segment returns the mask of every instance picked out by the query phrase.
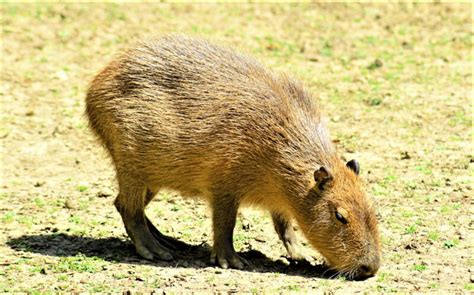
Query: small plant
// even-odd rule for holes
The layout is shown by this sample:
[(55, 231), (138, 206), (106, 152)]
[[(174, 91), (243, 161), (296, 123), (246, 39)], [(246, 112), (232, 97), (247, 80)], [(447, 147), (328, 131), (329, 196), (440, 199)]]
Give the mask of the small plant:
[(293, 291), (297, 292), (301, 290), (300, 286), (299, 286), (295, 284), (291, 284), (293, 285), (289, 285), (285, 288), (291, 291)]
[(389, 175), (385, 177), (385, 181), (389, 183), (391, 183), (397, 180), (397, 176), (395, 175)]
[(415, 213), (413, 211), (405, 210), (402, 212), (402, 216), (405, 218), (409, 218), (415, 216)]
[(416, 189), (419, 184), (414, 181), (408, 181), (405, 183), (405, 187), (407, 190), (411, 190)]
[(34, 220), (34, 218), (30, 216), (19, 216), (17, 219), (18, 222), (29, 227), (35, 223)]
[(416, 225), (414, 224), (411, 225), (405, 229), (405, 234), (412, 234), (416, 233), (417, 229)]
[(458, 202), (456, 203), (444, 205), (441, 207), (440, 212), (443, 214), (448, 214), (456, 210), (459, 210), (461, 207), (461, 203)]
[(79, 192), (84, 192), (88, 190), (88, 187), (85, 185), (79, 185), (78, 184), (77, 189)]
[(87, 200), (83, 200), (79, 202), (79, 208), (82, 210), (86, 210), (89, 206), (89, 202)]
[(386, 281), (387, 277), (388, 279), (388, 274), (386, 273), (379, 273), (377, 276), (377, 282), (382, 282)]
[(450, 249), (458, 245), (459, 244), (459, 240), (455, 239), (451, 240), (449, 240), (444, 242), (443, 247), (446, 249)]
[(337, 279), (342, 282), (346, 282), (347, 281), (347, 277), (343, 275), (339, 275)]
[(61, 274), (57, 276), (57, 280), (60, 281), (67, 281), (68, 279), (68, 275), (64, 274)]
[(208, 276), (206, 280), (208, 283), (212, 283), (216, 281), (216, 277), (215, 275), (212, 275)]
[(182, 208), (182, 206), (180, 205), (175, 204), (175, 206), (174, 204), (171, 208), (171, 211), (176, 212), (181, 210)]
[(415, 169), (420, 172), (426, 175), (431, 175), (433, 173), (430, 167), (428, 166), (430, 165), (424, 165), (420, 166), (416, 166)]
[(436, 231), (432, 231), (428, 233), (428, 239), (433, 241), (437, 241), (439, 238), (439, 233)]
[(425, 198), (425, 202), (429, 204), (433, 203), (434, 197), (432, 196), (428, 196)]
[(1, 219), (3, 223), (9, 223), (13, 222), (14, 218), (17, 215), (13, 212), (6, 212), (2, 217), (2, 219)]
[(370, 106), (376, 106), (381, 105), (383, 101), (382, 100), (381, 98), (372, 98), (370, 99), (369, 99), (365, 102)]
[(68, 221), (76, 224), (80, 224), (81, 222), (81, 220), (79, 216), (75, 216), (73, 215), (69, 217)]
[(327, 41), (325, 41), (321, 49), (321, 55), (327, 57), (333, 56), (332, 55), (332, 48), (331, 44)]
[(464, 285), (464, 289), (470, 291), (474, 291), (474, 283), (469, 283)]
[(130, 275), (126, 273), (113, 273), (112, 276), (116, 279), (123, 279), (128, 277)]
[(39, 198), (35, 198), (34, 201), (36, 205), (36, 206), (41, 208), (45, 206), (45, 203), (43, 199)]
[(427, 269), (427, 265), (423, 264), (416, 264), (413, 266), (413, 270), (419, 271), (422, 272), (420, 271), (425, 271)]

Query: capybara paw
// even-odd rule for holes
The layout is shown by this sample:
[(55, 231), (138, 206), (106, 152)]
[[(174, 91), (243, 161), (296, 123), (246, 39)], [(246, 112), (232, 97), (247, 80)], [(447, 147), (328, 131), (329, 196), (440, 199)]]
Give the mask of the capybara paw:
[(297, 261), (306, 261), (310, 263), (315, 263), (315, 258), (313, 257), (304, 249), (298, 244), (297, 245), (293, 244), (292, 245), (288, 245), (287, 249), (288, 251), (289, 259)]
[(152, 224), (150, 220), (146, 217), (147, 224), (148, 228), (153, 236), (156, 240), (159, 243), (165, 247), (173, 251), (185, 251), (189, 250), (190, 246), (185, 243), (178, 240), (172, 237), (169, 237), (163, 234)]
[(211, 255), (211, 264), (218, 265), (223, 268), (226, 269), (230, 268), (239, 269), (243, 269), (244, 267), (249, 265), (248, 261), (236, 254), (235, 252), (221, 253), (213, 251)]
[(138, 254), (144, 258), (150, 260), (157, 259), (159, 260), (170, 261), (174, 258), (170, 251), (164, 247), (153, 241), (153, 242), (148, 243), (145, 245), (136, 245), (136, 249)]

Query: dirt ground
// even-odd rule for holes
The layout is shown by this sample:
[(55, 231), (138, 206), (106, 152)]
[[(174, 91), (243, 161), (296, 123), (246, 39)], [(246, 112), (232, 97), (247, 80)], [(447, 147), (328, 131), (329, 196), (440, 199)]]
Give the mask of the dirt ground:
[[(0, 6), (2, 30), (1, 137), (0, 252), (0, 292), (37, 291), (171, 292), (210, 291), (268, 293), (306, 292), (331, 293), (367, 292), (474, 293), (473, 216), (472, 69), (472, 4), (220, 4), (4, 4)], [(344, 157), (359, 159), (368, 193), (377, 203), (383, 246), (382, 267), (376, 276), (364, 281), (351, 281), (326, 275), (321, 258), (316, 265), (288, 262), (267, 213), (249, 209), (243, 209), (235, 233), (235, 248), (252, 263), (243, 271), (218, 269), (208, 263), (212, 235), (209, 210), (201, 201), (184, 200), (171, 193), (162, 193), (149, 207), (147, 212), (162, 231), (196, 247), (191, 253), (170, 263), (142, 260), (137, 256), (112, 203), (117, 190), (112, 165), (88, 129), (83, 114), (85, 94), (88, 82), (117, 52), (141, 38), (170, 32), (180, 32), (204, 37), (251, 54), (275, 70), (287, 72), (303, 81), (319, 100), (330, 122), (332, 137)]]

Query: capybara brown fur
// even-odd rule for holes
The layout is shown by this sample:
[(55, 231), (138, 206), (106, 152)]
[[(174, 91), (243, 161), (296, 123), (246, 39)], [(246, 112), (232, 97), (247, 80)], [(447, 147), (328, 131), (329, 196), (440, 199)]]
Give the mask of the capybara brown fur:
[(292, 221), (296, 222), (313, 247), (321, 253), (333, 269), (350, 277), (357, 278), (373, 276), (380, 266), (380, 244), (374, 205), (365, 195), (359, 176), (359, 165), (354, 159), (346, 163), (337, 155), (315, 99), (299, 82), (285, 75), (272, 72), (252, 58), (212, 44), (204, 40), (184, 36), (172, 35), (142, 42), (120, 55), (95, 77), (90, 86), (86, 100), (86, 112), (91, 127), (109, 152), (115, 166), (119, 189), (115, 204), (122, 217), (127, 232), (141, 256), (148, 259), (171, 260), (179, 244), (178, 240), (163, 235), (145, 215), (145, 208), (160, 189), (171, 189), (186, 197), (198, 196), (207, 200), (211, 207), (214, 239), (211, 261), (223, 267), (242, 268), (248, 263), (235, 252), (233, 245), (233, 232), (239, 207), (243, 205), (254, 205), (270, 212), (277, 233), (292, 258), (304, 258), (294, 232)]

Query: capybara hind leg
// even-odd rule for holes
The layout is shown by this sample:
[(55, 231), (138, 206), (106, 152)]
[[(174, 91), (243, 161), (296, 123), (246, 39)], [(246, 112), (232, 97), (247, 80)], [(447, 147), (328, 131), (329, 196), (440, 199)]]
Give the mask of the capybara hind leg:
[(211, 263), (220, 265), (224, 269), (231, 267), (232, 268), (242, 269), (248, 262), (236, 253), (233, 246), (233, 231), (235, 226), (238, 209), (238, 204), (232, 196), (226, 195), (228, 196), (214, 197), (212, 203), (213, 226), (214, 242), (213, 249), (211, 255)]
[(162, 244), (168, 248), (173, 250), (184, 251), (189, 250), (190, 246), (185, 243), (174, 238), (163, 234), (154, 226), (150, 220), (146, 217), (147, 224), (150, 231), (157, 240)]
[[(145, 214), (146, 223), (150, 231), (154, 237), (160, 243), (170, 249), (175, 250), (184, 251), (189, 249), (188, 245), (172, 237), (167, 236), (163, 234), (157, 229)], [(147, 189), (145, 196), (145, 208), (149, 204), (156, 194), (156, 190)]]
[(314, 261), (313, 257), (306, 253), (298, 241), (292, 225), (289, 219), (280, 213), (272, 212), (272, 218), (275, 229), (280, 239), (283, 243), (291, 259), (296, 260), (306, 260), (310, 262)]
[(173, 257), (169, 250), (156, 239), (150, 231), (146, 220), (147, 220), (144, 212), (145, 198), (145, 186), (139, 184), (122, 181), (119, 180), (120, 192), (115, 201), (115, 206), (121, 215), (127, 232), (134, 244), (139, 255), (147, 259), (173, 260)]
[(154, 191), (148, 188), (146, 190), (144, 201), (144, 207), (146, 207), (153, 199), (157, 193), (157, 191)]

